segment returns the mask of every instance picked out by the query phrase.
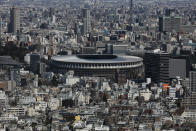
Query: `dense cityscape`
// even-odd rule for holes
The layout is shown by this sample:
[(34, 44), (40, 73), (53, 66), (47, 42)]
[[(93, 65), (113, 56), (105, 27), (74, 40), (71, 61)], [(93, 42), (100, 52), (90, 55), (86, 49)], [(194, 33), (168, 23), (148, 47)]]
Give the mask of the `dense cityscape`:
[(196, 0), (0, 0), (0, 131), (196, 131)]

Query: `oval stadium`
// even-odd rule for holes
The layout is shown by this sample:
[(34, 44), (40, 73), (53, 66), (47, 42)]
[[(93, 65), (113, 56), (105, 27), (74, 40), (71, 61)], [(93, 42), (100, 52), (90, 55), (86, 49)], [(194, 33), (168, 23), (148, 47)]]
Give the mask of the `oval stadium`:
[(106, 77), (121, 83), (121, 82), (126, 80), (127, 79), (135, 79), (139, 77), (143, 72), (143, 59), (139, 57), (131, 56), (127, 56), (107, 55), (91, 55), (87, 54), (89, 55), (70, 55), (54, 56), (51, 58), (50, 67), (51, 70), (56, 73), (65, 73), (70, 70), (74, 70), (74, 75), (79, 76), (87, 76), (102, 77)]

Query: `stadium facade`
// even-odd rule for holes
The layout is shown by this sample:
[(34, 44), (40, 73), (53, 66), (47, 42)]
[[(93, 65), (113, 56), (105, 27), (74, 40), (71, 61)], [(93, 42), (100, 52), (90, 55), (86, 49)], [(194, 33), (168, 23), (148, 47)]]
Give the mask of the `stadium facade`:
[(78, 76), (85, 76), (104, 77), (109, 78), (119, 83), (125, 82), (127, 78), (128, 79), (136, 79), (142, 75), (143, 71), (143, 59), (139, 57), (131, 56), (127, 56), (107, 55), (66, 55), (62, 56), (54, 56), (51, 58), (50, 67), (51, 70), (56, 73), (65, 73), (71, 70), (73, 70), (75, 75)]

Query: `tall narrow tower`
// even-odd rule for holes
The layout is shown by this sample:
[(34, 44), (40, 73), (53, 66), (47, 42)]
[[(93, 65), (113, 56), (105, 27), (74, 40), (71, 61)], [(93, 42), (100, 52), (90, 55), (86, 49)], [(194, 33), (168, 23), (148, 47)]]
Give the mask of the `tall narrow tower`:
[(10, 19), (9, 28), (8, 32), (11, 33), (16, 33), (20, 31), (20, 9), (15, 7), (13, 7), (10, 11)]
[(83, 16), (84, 30), (84, 34), (86, 34), (90, 32), (91, 30), (91, 21), (90, 10), (86, 8), (82, 10)]
[(195, 71), (191, 71), (189, 77), (190, 75), (190, 82), (191, 92), (196, 92), (196, 72)]
[(131, 27), (133, 23), (133, 0), (130, 0), (130, 4), (129, 2), (130, 6), (130, 11), (129, 9), (130, 13), (130, 24), (129, 22), (130, 26)]
[(0, 15), (0, 38), (2, 34), (2, 19)]

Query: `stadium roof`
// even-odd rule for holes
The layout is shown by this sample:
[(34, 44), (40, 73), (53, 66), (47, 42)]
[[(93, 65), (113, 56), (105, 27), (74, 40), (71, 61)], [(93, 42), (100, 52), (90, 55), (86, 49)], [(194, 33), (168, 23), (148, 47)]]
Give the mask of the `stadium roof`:
[(122, 56), (106, 55), (78, 55), (80, 56), (72, 55), (65, 55), (59, 56), (60, 55), (56, 56), (53, 56), (52, 59), (54, 61), (62, 62), (73, 63), (104, 63), (108, 64), (113, 63), (120, 63), (135, 62), (142, 61), (143, 59), (139, 57), (131, 56)]

